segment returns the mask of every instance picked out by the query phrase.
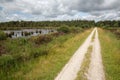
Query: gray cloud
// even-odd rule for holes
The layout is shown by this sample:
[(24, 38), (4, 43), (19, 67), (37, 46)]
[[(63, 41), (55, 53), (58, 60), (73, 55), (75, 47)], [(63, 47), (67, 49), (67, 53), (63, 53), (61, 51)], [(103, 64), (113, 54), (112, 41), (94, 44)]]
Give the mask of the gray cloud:
[[(120, 9), (119, 4), (120, 6), (120, 1), (118, 0), (86, 0), (72, 0), (74, 1), (66, 0), (0, 0), (0, 4), (1, 10), (0, 8), (1, 21), (3, 20), (1, 19), (8, 20), (8, 19), (15, 20), (21, 19), (28, 20), (42, 20), (46, 19), (50, 20), (57, 19), (55, 20), (69, 19), (73, 19), (77, 18), (84, 19), (90, 19), (96, 20), (96, 19), (100, 20), (105, 19), (119, 19), (120, 15)], [(79, 12), (88, 13), (88, 15), (79, 16)], [(21, 13), (31, 15), (31, 18), (30, 16), (26, 16), (19, 13)], [(3, 14), (4, 11), (4, 16), (2, 16)]]
[(80, 11), (87, 12), (100, 11), (113, 10), (119, 10), (120, 9), (119, 4), (120, 6), (120, 2), (117, 0), (108, 0), (110, 1), (106, 0), (73, 0), (77, 2), (71, 4), (74, 4), (69, 6), (71, 7), (69, 8), (74, 9)]
[(14, 2), (14, 0), (0, 0), (0, 3), (5, 3)]

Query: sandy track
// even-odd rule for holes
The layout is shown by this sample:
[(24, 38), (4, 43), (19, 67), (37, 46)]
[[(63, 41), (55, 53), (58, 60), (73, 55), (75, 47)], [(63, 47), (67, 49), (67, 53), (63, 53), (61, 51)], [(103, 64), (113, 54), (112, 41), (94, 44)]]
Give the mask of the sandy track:
[(54, 79), (57, 80), (74, 80), (77, 76), (77, 74), (79, 71), (84, 58), (85, 53), (86, 53), (88, 48), (90, 45), (93, 34), (96, 30), (97, 29), (94, 29), (85, 41), (80, 48), (76, 51), (72, 57), (68, 62), (63, 68), (56, 78)]
[(90, 80), (105, 80), (105, 77), (103, 67), (101, 53), (99, 52), (101, 52), (99, 39), (98, 38), (98, 32), (96, 28), (95, 40), (94, 38), (93, 46), (93, 50), (91, 56), (91, 60), (88, 71), (87, 79)]

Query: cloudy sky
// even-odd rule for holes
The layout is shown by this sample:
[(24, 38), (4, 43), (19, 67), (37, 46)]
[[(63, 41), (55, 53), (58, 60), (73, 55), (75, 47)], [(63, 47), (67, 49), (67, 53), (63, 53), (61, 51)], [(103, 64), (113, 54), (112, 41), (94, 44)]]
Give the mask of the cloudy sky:
[(96, 20), (96, 21), (103, 20), (120, 20), (120, 0), (0, 0), (0, 22), (7, 21), (15, 20), (13, 21), (20, 20), (34, 21), (51, 20), (64, 20), (79, 19)]

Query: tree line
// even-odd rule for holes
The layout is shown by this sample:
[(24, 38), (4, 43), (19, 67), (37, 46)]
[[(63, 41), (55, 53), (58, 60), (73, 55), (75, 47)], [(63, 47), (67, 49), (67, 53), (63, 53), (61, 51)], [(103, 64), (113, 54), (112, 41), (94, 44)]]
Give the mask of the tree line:
[(115, 21), (117, 20), (109, 21), (111, 20), (107, 20), (105, 21), (100, 21), (96, 23), (96, 26), (107, 28), (112, 27), (112, 28), (115, 27), (120, 27), (120, 20)]
[(72, 21), (16, 21), (4, 22), (0, 23), (0, 29), (6, 30), (7, 29), (12, 29), (27, 28), (37, 28), (52, 27), (60, 27), (64, 25), (71, 27), (80, 27), (84, 28), (91, 27), (95, 25), (95, 22), (94, 21), (80, 20), (74, 20)]
[(81, 20), (73, 20), (71, 21), (17, 21), (3, 22), (0, 23), (0, 29), (6, 30), (7, 29), (16, 29), (31, 28), (38, 28), (53, 27), (60, 27), (64, 25), (68, 26), (69, 27), (77, 27), (86, 28), (98, 26), (101, 27), (120, 27), (120, 20), (116, 21), (115, 20), (111, 21), (110, 20), (104, 21), (94, 22), (96, 21)]

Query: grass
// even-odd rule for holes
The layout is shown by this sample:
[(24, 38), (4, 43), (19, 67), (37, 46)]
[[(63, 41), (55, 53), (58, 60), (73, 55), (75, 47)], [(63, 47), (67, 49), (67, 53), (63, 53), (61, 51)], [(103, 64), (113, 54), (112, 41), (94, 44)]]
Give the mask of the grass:
[[(27, 40), (23, 38), (16, 39), (12, 40), (13, 39), (7, 39), (4, 46), (7, 48), (7, 52), (10, 54), (5, 54), (1, 56), (0, 57), (0, 63), (4, 64), (2, 65), (4, 66), (0, 66), (0, 78), (3, 80), (53, 80), (56, 75), (57, 77), (57, 74), (70, 58), (77, 49), (82, 43), (90, 32), (92, 30), (88, 30), (83, 33), (75, 34), (71, 34), (73, 33), (63, 35), (53, 39), (53, 40), (48, 43), (45, 43), (39, 46), (39, 45), (34, 44), (34, 43)], [(38, 56), (35, 58), (34, 57), (36, 56), (31, 57), (31, 55), (35, 55), (34, 54)], [(38, 55), (40, 54), (44, 54), (46, 55), (39, 56)]]
[(105, 70), (106, 80), (120, 80), (120, 40), (118, 40), (114, 34), (106, 30), (100, 29), (99, 30), (100, 35), (99, 33), (99, 35), (101, 44), (102, 52), (103, 63), (105, 68)]
[(95, 38), (95, 33), (97, 32), (94, 32), (92, 38), (91, 42), (93, 42)]

